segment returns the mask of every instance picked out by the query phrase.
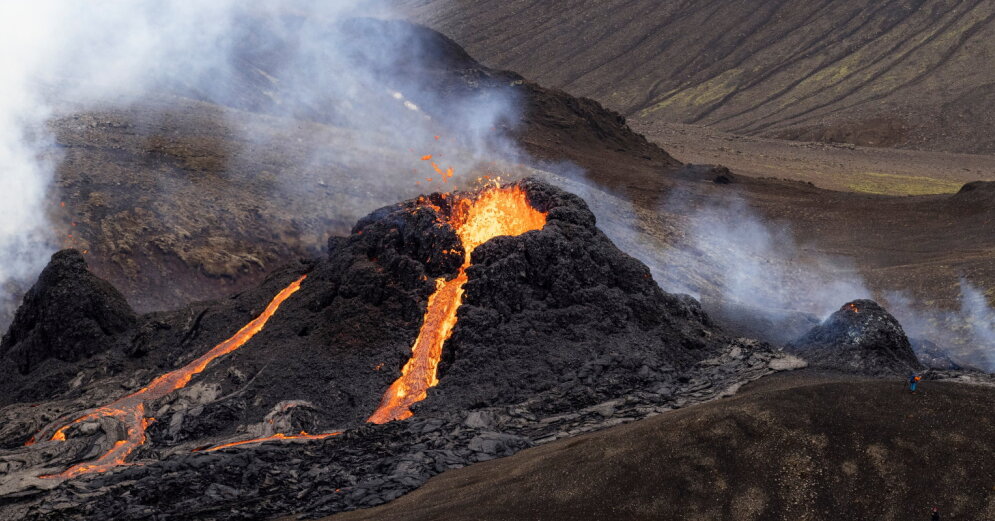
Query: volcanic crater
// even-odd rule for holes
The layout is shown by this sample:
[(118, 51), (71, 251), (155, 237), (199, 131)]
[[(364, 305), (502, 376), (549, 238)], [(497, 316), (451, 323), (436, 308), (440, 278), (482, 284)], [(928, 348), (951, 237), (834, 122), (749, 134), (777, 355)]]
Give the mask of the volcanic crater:
[[(359, 220), (348, 236), (330, 238), (326, 257), (296, 261), (274, 272), (259, 287), (220, 301), (193, 304), (177, 311), (135, 315), (112, 286), (88, 273), (82, 257), (73, 251), (58, 252), (24, 302), (0, 348), (3, 357), (32, 363), (2, 364), (3, 415), (0, 491), (3, 513), (27, 519), (103, 516), (134, 520), (157, 512), (239, 520), (250, 497), (252, 516), (286, 513), (329, 513), (389, 501), (439, 472), (730, 392), (744, 382), (799, 363), (765, 344), (725, 336), (690, 297), (665, 293), (654, 282), (647, 267), (618, 249), (599, 229), (584, 200), (533, 177), (510, 184), (491, 184), (473, 192), (435, 193), (382, 208)], [(71, 356), (47, 350), (48, 341), (69, 336), (76, 346)]]

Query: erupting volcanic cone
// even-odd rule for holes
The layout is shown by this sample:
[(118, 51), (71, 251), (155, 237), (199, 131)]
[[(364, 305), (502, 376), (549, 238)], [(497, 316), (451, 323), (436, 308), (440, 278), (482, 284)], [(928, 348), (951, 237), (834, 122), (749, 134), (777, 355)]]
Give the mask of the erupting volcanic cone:
[(436, 279), (437, 289), (429, 298), (424, 321), (412, 350), (412, 357), (402, 369), (402, 374), (385, 393), (377, 410), (367, 420), (379, 424), (412, 416), (411, 405), (426, 398), (428, 389), (438, 384), (437, 371), (442, 355), (443, 345), (450, 336), (457, 320), (456, 313), (462, 302), (463, 287), (467, 280), (466, 269), (470, 266), (472, 253), (476, 247), (496, 236), (516, 236), (528, 231), (541, 229), (547, 220), (545, 214), (532, 208), (523, 189), (517, 186), (503, 188), (495, 187), (470, 196), (458, 196), (448, 223), (455, 229), (464, 249), (464, 260), (455, 277), (448, 281), (443, 278)]

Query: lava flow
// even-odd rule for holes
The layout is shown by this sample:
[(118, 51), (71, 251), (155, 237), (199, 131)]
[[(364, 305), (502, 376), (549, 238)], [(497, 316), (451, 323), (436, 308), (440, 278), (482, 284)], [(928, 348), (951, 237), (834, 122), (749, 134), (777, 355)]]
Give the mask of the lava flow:
[(448, 222), (455, 230), (464, 248), (464, 260), (455, 277), (448, 281), (443, 278), (436, 279), (436, 290), (429, 298), (424, 320), (412, 350), (412, 356), (402, 369), (402, 374), (386, 391), (377, 409), (366, 421), (379, 424), (412, 417), (411, 405), (426, 398), (428, 389), (438, 384), (437, 371), (444, 342), (448, 339), (457, 320), (456, 313), (462, 302), (463, 287), (467, 280), (466, 268), (470, 266), (471, 254), (476, 247), (495, 237), (504, 235), (513, 236), (542, 228), (546, 221), (546, 214), (531, 207), (522, 188), (513, 186), (505, 188), (489, 188), (475, 197), (463, 197), (456, 200)]
[(43, 478), (72, 478), (86, 473), (103, 472), (125, 463), (128, 456), (146, 441), (146, 429), (154, 420), (145, 417), (145, 404), (186, 386), (195, 375), (203, 371), (210, 362), (239, 348), (261, 330), (283, 302), (299, 289), (306, 275), (296, 280), (276, 295), (261, 314), (243, 327), (230, 338), (217, 345), (205, 354), (184, 366), (156, 378), (147, 386), (108, 405), (94, 409), (58, 428), (49, 439), (53, 441), (64, 441), (68, 430), (71, 426), (86, 421), (102, 418), (114, 418), (125, 427), (125, 439), (118, 440), (110, 450), (94, 461), (77, 464), (58, 474), (39, 476)]
[(264, 437), (226, 443), (199, 450), (193, 452), (211, 452), (226, 448), (275, 440), (297, 440), (304, 439), (308, 440), (321, 439), (339, 435), (342, 432), (334, 432), (314, 434), (309, 434), (302, 430), (298, 435), (287, 435), (280, 433)]

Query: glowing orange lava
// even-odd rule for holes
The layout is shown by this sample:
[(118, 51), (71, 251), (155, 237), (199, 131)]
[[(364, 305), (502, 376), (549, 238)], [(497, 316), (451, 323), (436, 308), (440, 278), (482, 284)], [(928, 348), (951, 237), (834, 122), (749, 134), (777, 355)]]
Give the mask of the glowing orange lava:
[(517, 185), (505, 188), (489, 188), (475, 197), (462, 197), (455, 201), (449, 223), (456, 231), (464, 248), (464, 261), (454, 278), (448, 281), (443, 278), (436, 279), (436, 290), (429, 298), (423, 323), (412, 349), (412, 356), (402, 369), (402, 374), (386, 391), (377, 409), (366, 421), (379, 424), (412, 417), (411, 405), (426, 398), (428, 389), (438, 384), (437, 371), (444, 342), (448, 339), (457, 320), (456, 313), (462, 302), (463, 286), (467, 280), (466, 269), (470, 264), (471, 254), (476, 247), (497, 236), (513, 236), (542, 228), (546, 222), (546, 214), (536, 210), (528, 203), (525, 191)]
[(106, 417), (115, 419), (125, 426), (126, 438), (117, 441), (111, 449), (94, 461), (77, 464), (58, 474), (39, 476), (43, 478), (72, 478), (86, 473), (103, 472), (125, 463), (128, 456), (146, 441), (146, 430), (153, 420), (145, 417), (145, 404), (186, 386), (195, 375), (203, 371), (210, 362), (239, 348), (261, 330), (283, 302), (299, 289), (306, 275), (293, 282), (274, 297), (263, 312), (228, 339), (217, 345), (205, 354), (183, 367), (160, 376), (155, 379), (147, 386), (108, 405), (94, 409), (57, 429), (49, 439), (53, 441), (64, 441), (68, 430), (72, 425), (85, 421)]
[(859, 313), (860, 312), (858, 306), (852, 303), (848, 303), (846, 307), (851, 311), (855, 313)]
[(227, 443), (200, 450), (196, 450), (193, 452), (211, 452), (226, 448), (275, 440), (291, 440), (308, 439), (306, 440), (322, 439), (334, 436), (340, 435), (342, 432), (334, 432), (315, 434), (309, 434), (302, 430), (298, 435), (287, 435), (279, 433), (269, 436), (258, 438)]

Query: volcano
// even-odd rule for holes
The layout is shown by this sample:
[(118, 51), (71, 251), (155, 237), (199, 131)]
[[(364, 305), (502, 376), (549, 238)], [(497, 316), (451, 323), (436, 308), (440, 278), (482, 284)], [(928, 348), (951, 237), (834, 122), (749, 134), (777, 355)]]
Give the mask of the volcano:
[[(749, 380), (791, 365), (764, 343), (726, 337), (689, 297), (662, 292), (644, 264), (620, 251), (598, 228), (584, 200), (533, 177), (511, 184), (491, 184), (473, 192), (435, 193), (379, 209), (358, 221), (348, 236), (330, 238), (327, 257), (297, 261), (275, 272), (260, 287), (217, 302), (196, 304), (171, 312), (135, 316), (111, 286), (86, 272), (82, 257), (71, 251), (58, 252), (26, 299), (4, 343), (3, 414), (2, 440), (0, 492), (11, 499), (1, 507), (3, 514), (23, 518), (110, 516), (136, 520), (156, 511), (230, 520), (243, 517), (234, 506), (251, 497), (268, 499), (251, 507), (254, 516), (289, 512), (326, 513), (389, 501), (442, 470), (513, 453), (523, 448), (717, 396)], [(71, 338), (72, 353), (52, 352), (39, 338)], [(42, 312), (60, 309), (66, 323)]]
[(846, 304), (824, 321), (790, 344), (788, 348), (815, 366), (867, 374), (906, 374), (911, 371), (918, 371), (923, 368), (912, 348), (909, 340), (899, 322), (881, 306), (872, 300), (860, 299)]

